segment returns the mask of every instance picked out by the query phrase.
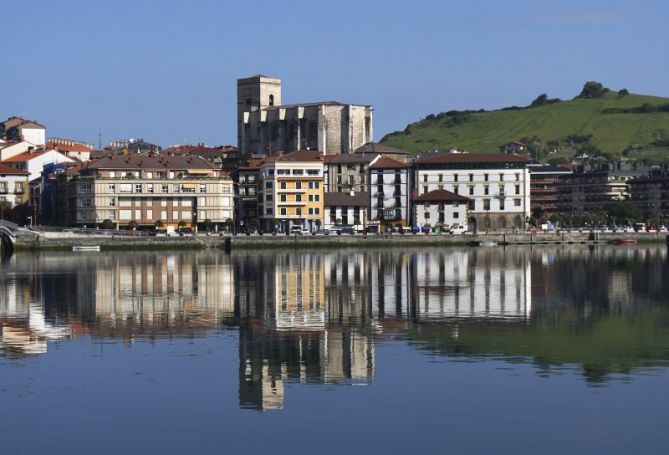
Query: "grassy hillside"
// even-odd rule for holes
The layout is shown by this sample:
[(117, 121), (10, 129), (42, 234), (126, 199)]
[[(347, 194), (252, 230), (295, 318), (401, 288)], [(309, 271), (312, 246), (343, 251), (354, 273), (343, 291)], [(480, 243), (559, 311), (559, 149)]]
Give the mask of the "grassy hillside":
[[(610, 92), (598, 98), (586, 99), (580, 98), (537, 107), (479, 112), (442, 113), (411, 124), (402, 132), (391, 133), (383, 138), (382, 142), (414, 153), (436, 149), (444, 151), (454, 147), (475, 152), (495, 151), (504, 143), (534, 137), (538, 145), (547, 155), (548, 149), (558, 148), (557, 156), (574, 154), (587, 144), (583, 151), (598, 150), (619, 156), (625, 149), (636, 148), (630, 155), (669, 156), (669, 98), (631, 94), (619, 97), (618, 92)], [(652, 106), (665, 106), (661, 112), (647, 112), (655, 109), (640, 109), (644, 112), (619, 112), (641, 107), (645, 104)], [(592, 136), (589, 140), (577, 144), (567, 138), (574, 135), (583, 137)], [(605, 109), (614, 109), (617, 113), (604, 113)]]

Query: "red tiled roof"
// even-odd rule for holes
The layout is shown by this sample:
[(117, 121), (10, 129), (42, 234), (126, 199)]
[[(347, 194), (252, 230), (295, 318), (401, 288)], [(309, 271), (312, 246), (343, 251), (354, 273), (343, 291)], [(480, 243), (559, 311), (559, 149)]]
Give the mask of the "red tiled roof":
[(28, 175), (29, 173), (25, 171), (19, 170), (10, 166), (8, 166), (5, 164), (0, 163), (0, 174), (15, 175)]
[(475, 153), (463, 152), (461, 153), (447, 153), (431, 156), (414, 161), (415, 164), (442, 164), (465, 163), (520, 163), (525, 162), (529, 163), (531, 161), (529, 158), (517, 155), (502, 153)]
[(391, 158), (385, 157), (381, 157), (369, 167), (373, 169), (378, 169), (391, 168), (389, 169), (398, 168), (404, 168), (409, 167), (405, 164)]
[(24, 152), (6, 159), (2, 162), (8, 163), (11, 162), (25, 162), (40, 156), (47, 152), (44, 150), (39, 150), (41, 151)]
[(320, 152), (316, 151), (296, 151), (277, 157), (276, 161), (284, 162), (289, 161), (323, 161), (323, 156)]
[(465, 197), (451, 192), (446, 190), (441, 190), (437, 189), (426, 193), (420, 196), (414, 198), (414, 202), (467, 202), (470, 200)]
[(91, 148), (82, 144), (70, 144), (68, 145), (55, 142), (48, 142), (45, 146), (45, 148), (50, 149), (54, 149), (58, 151), (81, 152), (91, 152)]

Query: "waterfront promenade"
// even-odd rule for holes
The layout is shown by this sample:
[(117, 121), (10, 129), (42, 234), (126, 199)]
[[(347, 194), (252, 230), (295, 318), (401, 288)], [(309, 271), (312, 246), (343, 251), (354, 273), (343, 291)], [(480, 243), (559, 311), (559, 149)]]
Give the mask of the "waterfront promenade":
[(222, 249), (271, 248), (283, 249), (296, 248), (378, 248), (397, 247), (467, 245), (483, 242), (494, 242), (500, 245), (567, 244), (603, 244), (619, 240), (634, 240), (640, 243), (655, 243), (666, 242), (667, 236), (663, 233), (561, 232), (551, 233), (537, 233), (525, 232), (516, 234), (500, 233), (450, 235), (445, 234), (339, 235), (252, 235), (210, 234), (164, 236), (140, 236), (88, 233), (58, 232), (39, 232), (23, 230), (15, 236), (16, 249), (70, 249), (75, 246), (100, 246), (102, 250), (125, 249), (201, 249), (218, 248)]

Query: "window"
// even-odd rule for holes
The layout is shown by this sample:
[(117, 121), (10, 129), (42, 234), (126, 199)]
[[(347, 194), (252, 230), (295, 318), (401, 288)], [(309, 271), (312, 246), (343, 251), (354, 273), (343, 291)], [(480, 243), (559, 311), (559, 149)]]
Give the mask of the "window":
[(115, 197), (110, 197), (109, 200), (109, 206), (113, 206), (112, 207), (116, 206), (116, 201)]
[(443, 182), (443, 174), (439, 174), (438, 176), (438, 180), (439, 182)]
[(274, 104), (274, 96), (275, 95), (271, 94), (269, 96), (269, 106), (273, 106)]
[(319, 171), (317, 170), (307, 170), (307, 175), (315, 176), (319, 175)]
[(520, 194), (520, 185), (515, 185), (515, 194)]
[(430, 217), (430, 213), (426, 211), (424, 214), (424, 218), (427, 219), (431, 218)]
[(314, 211), (315, 214), (318, 215), (320, 214), (320, 210), (319, 208), (315, 208)]
[(91, 207), (91, 199), (89, 198), (84, 198), (82, 199), (81, 200), (81, 206), (84, 207)]
[(483, 209), (486, 210), (490, 210), (490, 201), (491, 200), (487, 199), (483, 201), (484, 205)]
[(154, 193), (154, 185), (152, 184), (147, 184), (147, 192), (150, 193)]
[(458, 182), (458, 174), (454, 174), (454, 182)]
[(520, 179), (520, 175), (521, 174), (517, 173), (515, 175), (515, 181), (519, 181)]
[(283, 216), (287, 215), (287, 208), (283, 207), (281, 208), (280, 209), (280, 215), (285, 215)]
[(288, 175), (290, 174), (290, 170), (286, 169), (277, 169), (276, 172), (277, 175)]
[(505, 201), (504, 199), (500, 199), (500, 210), (505, 210)]
[(459, 215), (460, 213), (456, 211), (453, 212), (453, 217), (454, 219), (458, 219), (459, 217)]
[(486, 184), (486, 186), (484, 186), (484, 195), (489, 195), (489, 188)]
[[(206, 184), (201, 184), (200, 183), (199, 188), (200, 193), (205, 193), (207, 192), (207, 188)], [(223, 189), (223, 192), (225, 192), (225, 189)]]
[(297, 216), (301, 216), (302, 214), (302, 209), (299, 207), (297, 207), (296, 210), (296, 214)]
[(273, 208), (266, 208), (265, 210), (265, 214), (268, 215), (272, 215), (273, 213)]
[[(92, 188), (90, 183), (84, 183), (86, 184), (81, 184), (80, 189), (80, 193), (84, 194), (91, 193), (91, 188)], [(5, 192), (7, 191), (7, 187), (5, 186), (4, 190)]]
[(297, 202), (301, 202), (302, 200), (302, 195), (300, 194), (296, 194), (295, 197), (295, 201)]
[(273, 200), (273, 196), (272, 194), (268, 194), (265, 196), (265, 200), (268, 202), (272, 202)]
[(424, 174), (423, 178), (423, 182), (427, 182), (428, 181), (428, 177), (427, 174)]
[(302, 182), (298, 181), (296, 182), (295, 183), (295, 188), (298, 189), (302, 189)]
[(282, 202), (286, 202), (287, 200), (287, 196), (285, 194), (281, 194), (280, 197), (280, 201)]
[(169, 191), (168, 184), (162, 184), (162, 186), (161, 190), (163, 193), (167, 193)]
[(268, 189), (272, 189), (273, 185), (272, 187), (272, 183), (271, 181), (267, 181), (266, 183), (265, 181), (265, 188)]
[(14, 193), (22, 194), (24, 191), (24, 186), (23, 182), (15, 182), (15, 186), (14, 184), (15, 189)]
[(521, 199), (514, 199), (514, 206), (519, 207), (521, 206)]
[(304, 170), (302, 169), (293, 169), (292, 174), (295, 175), (304, 175)]
[(429, 191), (429, 189), (427, 185), (426, 185), (424, 186), (423, 187), (423, 193), (428, 193)]
[(469, 186), (469, 195), (474, 195), (474, 188), (473, 186)]
[(314, 194), (314, 201), (318, 202), (320, 199), (320, 195), (316, 194), (315, 196)]
[(474, 178), (474, 175), (473, 174), (469, 174), (469, 181), (472, 182), (473, 182)]
[(285, 181), (281, 181), (280, 184), (280, 189), (287, 189), (287, 183)]
[(173, 192), (175, 193), (179, 193), (180, 191), (180, 185), (178, 184), (174, 184), (173, 187)]
[(487, 173), (485, 174), (484, 175), (484, 181), (486, 181), (486, 183), (489, 179), (489, 175)]
[(314, 200), (314, 195), (309, 195), (308, 197), (308, 201), (311, 202), (315, 201)]
[(132, 191), (132, 185), (128, 183), (124, 183), (119, 185), (119, 191), (122, 193), (131, 193)]
[(111, 193), (115, 193), (115, 189), (116, 185), (114, 184), (109, 184), (108, 187), (108, 192)]
[(308, 210), (308, 214), (311, 215), (313, 215), (313, 208), (309, 208)]
[(223, 185), (222, 188), (222, 192), (225, 193), (230, 193), (231, 191), (231, 186), (229, 185)]
[(110, 171), (108, 175), (110, 179), (111, 178), (115, 178), (115, 171)]

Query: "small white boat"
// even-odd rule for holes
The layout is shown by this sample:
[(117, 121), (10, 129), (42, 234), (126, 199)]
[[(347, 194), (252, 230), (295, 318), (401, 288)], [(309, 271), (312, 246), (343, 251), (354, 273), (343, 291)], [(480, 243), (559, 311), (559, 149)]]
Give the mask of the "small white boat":
[(498, 246), (498, 243), (493, 241), (482, 240), (480, 241), (474, 241), (470, 242), (471, 247), (472, 246), (481, 247), (494, 247)]
[(73, 246), (72, 249), (73, 252), (99, 252), (100, 250), (100, 246), (98, 245), (94, 245), (96, 246)]

